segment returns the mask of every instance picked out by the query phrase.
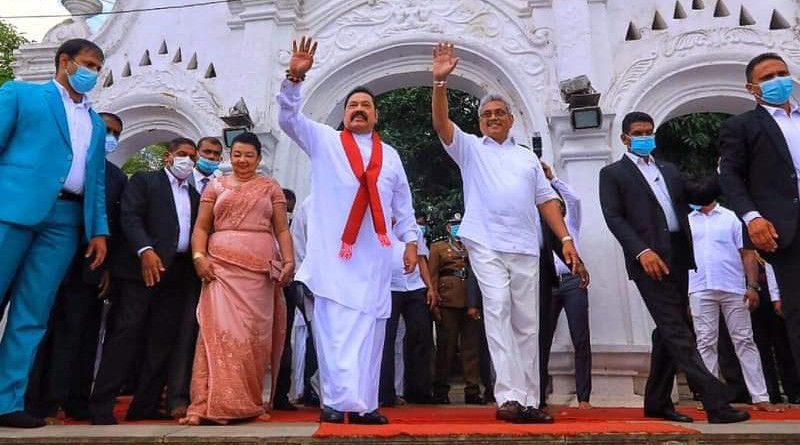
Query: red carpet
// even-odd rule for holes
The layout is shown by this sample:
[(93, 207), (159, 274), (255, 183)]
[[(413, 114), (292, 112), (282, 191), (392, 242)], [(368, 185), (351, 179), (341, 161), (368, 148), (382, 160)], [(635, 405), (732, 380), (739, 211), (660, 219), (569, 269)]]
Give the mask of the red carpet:
[[(496, 421), (494, 417), (494, 407), (439, 406), (408, 406), (381, 410), (389, 419), (390, 425), (379, 426), (321, 424), (314, 436), (319, 438), (360, 436), (385, 437), (404, 435), (413, 436), (480, 435), (566, 435), (615, 433), (630, 434), (696, 434), (689, 423), (683, 427), (643, 417), (642, 408), (597, 408), (586, 410), (564, 407), (550, 407), (549, 412), (556, 418), (556, 423), (548, 425), (517, 425)], [(280, 423), (319, 422), (319, 409), (303, 408), (295, 412), (277, 411), (272, 412), (270, 422)], [(750, 410), (753, 421), (764, 422), (800, 421), (800, 409), (787, 408), (784, 413), (767, 413)], [(118, 419), (123, 420), (131, 398), (122, 398), (114, 411)], [(691, 416), (698, 422), (706, 419), (704, 412), (693, 408), (678, 408), (681, 412)], [(173, 421), (153, 421), (127, 422), (123, 424), (173, 424)], [(66, 424), (87, 424), (66, 419)]]

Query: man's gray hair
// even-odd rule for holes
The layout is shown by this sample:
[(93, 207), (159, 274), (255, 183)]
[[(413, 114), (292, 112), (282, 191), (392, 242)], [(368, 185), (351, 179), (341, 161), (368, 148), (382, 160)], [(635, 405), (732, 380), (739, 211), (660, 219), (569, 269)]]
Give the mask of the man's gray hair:
[(478, 111), (479, 116), (483, 111), (485, 106), (490, 102), (494, 101), (498, 101), (502, 102), (505, 106), (507, 111), (511, 114), (511, 110), (510, 101), (507, 97), (499, 93), (489, 93), (484, 96), (480, 101)]

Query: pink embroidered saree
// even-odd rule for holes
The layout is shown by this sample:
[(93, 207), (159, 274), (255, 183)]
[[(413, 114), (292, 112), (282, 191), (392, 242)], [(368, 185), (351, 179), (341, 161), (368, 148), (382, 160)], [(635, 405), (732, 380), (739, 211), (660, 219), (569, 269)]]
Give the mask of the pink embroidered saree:
[(262, 394), (265, 376), (271, 371), (273, 395), (286, 331), (286, 309), (281, 289), (277, 287), (270, 274), (270, 260), (277, 258), (278, 254), (271, 224), (273, 205), (286, 202), (280, 186), (272, 179), (260, 177), (237, 187), (229, 187), (224, 177), (213, 180), (206, 188), (201, 201), (214, 203), (214, 217), (213, 232), (209, 237), (208, 254), (217, 280), (204, 283), (197, 311), (198, 322), (200, 327), (194, 361), (191, 388), (191, 404), (187, 414), (214, 421), (223, 421), (256, 417), (265, 412)]

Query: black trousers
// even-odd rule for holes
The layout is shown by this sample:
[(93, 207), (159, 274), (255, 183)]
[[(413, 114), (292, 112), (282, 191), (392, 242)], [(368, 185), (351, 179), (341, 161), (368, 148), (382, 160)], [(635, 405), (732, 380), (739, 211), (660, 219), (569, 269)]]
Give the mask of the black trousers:
[(767, 290), (763, 289), (761, 295), (759, 307), (750, 314), (753, 328), (754, 340), (759, 350), (768, 391), (771, 400), (778, 401), (781, 397), (781, 385), (785, 394), (790, 398), (800, 396), (800, 378), (788, 342), (788, 336), (784, 319), (776, 314)]
[[(31, 372), (25, 399), (26, 410), (32, 414), (41, 417), (54, 417), (60, 408), (64, 406), (69, 416), (72, 407), (85, 412), (85, 401), (79, 408), (74, 405), (81, 400), (81, 393), (87, 397), (92, 380), (93, 368), (103, 303), (98, 297), (98, 286), (93, 284), (87, 284), (80, 279), (80, 263), (77, 271), (73, 270), (61, 287), (51, 313), (48, 330), (39, 347), (34, 365)], [(66, 401), (71, 398), (73, 402), (69, 407)]]
[(144, 341), (144, 351), (136, 388), (128, 415), (147, 415), (160, 409), (162, 392), (168, 381), (174, 382), (175, 363), (180, 362), (172, 354), (184, 355), (185, 351), (177, 348), (187, 305), (196, 304), (196, 296), (198, 291), (197, 280), (191, 259), (188, 255), (181, 255), (175, 259), (156, 286), (149, 288), (141, 281), (123, 280), (118, 297), (113, 303), (113, 328), (106, 337), (102, 359), (99, 367), (89, 405), (90, 414), (94, 417), (108, 417), (112, 415), (116, 396), (126, 381), (127, 372), (132, 366), (140, 343)]
[(579, 402), (589, 402), (592, 387), (591, 376), (592, 359), (591, 354), (588, 308), (588, 291), (580, 287), (581, 281), (580, 277), (570, 274), (561, 275), (560, 286), (552, 289), (552, 302), (550, 322), (550, 331), (542, 335), (546, 337), (548, 356), (551, 349), (557, 324), (561, 311), (565, 310), (571, 339), (575, 352), (576, 394)]
[[(540, 407), (546, 406), (546, 402), (550, 387), (549, 361), (552, 344), (552, 334), (555, 328), (552, 318), (553, 306), (553, 287), (556, 283), (552, 282), (551, 274), (546, 271), (540, 264), (539, 276), (540, 278), (539, 301), (539, 365), (540, 387)], [(548, 254), (541, 254), (539, 258), (549, 258)]]
[(789, 342), (795, 364), (800, 366), (800, 225), (798, 225), (792, 244), (773, 253), (764, 255), (765, 258), (773, 267), (780, 291), (781, 300)]
[(174, 350), (170, 358), (169, 371), (167, 375), (167, 382), (166, 405), (167, 410), (172, 410), (178, 408), (188, 408), (190, 404), (190, 389), (193, 364), (199, 329), (197, 318), (197, 307), (199, 300), (199, 293), (196, 287), (194, 292), (187, 292), (179, 321), (179, 330), (174, 345)]
[(400, 316), (403, 316), (406, 326), (404, 359), (405, 369), (405, 398), (412, 403), (430, 403), (432, 396), (432, 351), (433, 347), (432, 332), (432, 321), (426, 300), (426, 288), (418, 290), (406, 292), (392, 292), (392, 314), (386, 325), (386, 333), (384, 344), (379, 387), (379, 401), (383, 404), (394, 404), (396, 397), (394, 384), (395, 376), (394, 366), (395, 344)]
[[(300, 282), (296, 281), (287, 286), (284, 292), (287, 310), (287, 321), (286, 338), (281, 359), (281, 365), (276, 384), (275, 395), (273, 399), (273, 404), (280, 402), (289, 403), (288, 394), (290, 390), (292, 373), (293, 353), (291, 346), (291, 341), (296, 309), (299, 308), (307, 326), (310, 326), (305, 310), (303, 302), (306, 290), (304, 285)], [(304, 388), (310, 388), (310, 381), (306, 381), (304, 372)], [(311, 346), (312, 354), (315, 354), (313, 344)], [(314, 367), (317, 361), (314, 357)], [(309, 338), (314, 337), (309, 334)], [(307, 362), (306, 367), (310, 366)]]
[(688, 308), (688, 241), (682, 232), (672, 236), (673, 259), (669, 262), (670, 274), (660, 281), (645, 276), (634, 281), (656, 326), (652, 334), (652, 349), (650, 371), (645, 390), (644, 408), (646, 413), (657, 414), (674, 408), (671, 399), (674, 377), (678, 367), (684, 371), (693, 387), (698, 389), (706, 411), (713, 413), (727, 407), (729, 402), (733, 399), (733, 391), (708, 371), (697, 349)]

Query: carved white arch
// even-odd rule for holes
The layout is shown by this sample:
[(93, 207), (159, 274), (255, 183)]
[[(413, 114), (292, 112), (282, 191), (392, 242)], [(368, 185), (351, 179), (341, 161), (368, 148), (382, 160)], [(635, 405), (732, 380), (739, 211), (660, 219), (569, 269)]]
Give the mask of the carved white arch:
[(122, 165), (131, 156), (145, 147), (154, 143), (168, 141), (176, 137), (186, 137), (195, 141), (205, 135), (202, 117), (195, 112), (193, 103), (185, 99), (175, 98), (159, 94), (125, 96), (113, 102), (113, 107), (101, 111), (110, 111), (120, 116), (124, 123), (124, 127), (117, 151), (108, 158), (117, 165)]
[[(420, 36), (394, 39), (388, 42), (381, 42), (369, 48), (362, 48), (344, 63), (339, 65), (327, 64), (324, 68), (310, 74), (303, 91), (304, 102), (301, 110), (310, 118), (336, 127), (342, 120), (344, 95), (356, 86), (365, 85), (378, 94), (399, 88), (415, 86), (430, 86), (432, 82), (431, 67), (431, 52), (433, 46), (442, 36)], [(543, 102), (526, 94), (528, 90), (521, 79), (515, 77), (514, 61), (504, 57), (493, 57), (494, 51), (480, 43), (466, 42), (457, 49), (461, 60), (456, 70), (449, 80), (449, 86), (466, 92), (479, 98), (488, 92), (498, 92), (509, 98), (515, 119), (512, 135), (523, 138), (530, 137), (534, 131), (542, 131), (544, 152), (551, 153), (551, 143), (545, 118)], [(285, 157), (286, 161), (278, 160), (275, 165), (289, 166), (291, 171), (274, 171), (280, 180), (299, 185), (308, 174), (308, 160), (304, 154), (284, 140), (278, 148), (277, 157)], [(430, 108), (425, 108), (420, 113), (430, 113)], [(304, 196), (304, 191), (300, 185), (297, 190)]]
[(663, 41), (659, 51), (654, 51), (636, 60), (616, 79), (604, 101), (604, 106), (613, 108), (618, 116), (611, 133), (615, 156), (623, 152), (624, 148), (617, 136), (621, 130), (622, 116), (633, 110), (648, 112), (654, 119), (657, 126), (675, 117), (697, 112), (719, 112), (731, 114), (738, 114), (752, 108), (755, 102), (745, 88), (745, 68), (750, 59), (759, 53), (773, 51), (783, 55), (793, 72), (798, 72), (798, 44), (787, 33), (787, 40), (762, 32), (740, 28), (723, 28), (690, 32)]

